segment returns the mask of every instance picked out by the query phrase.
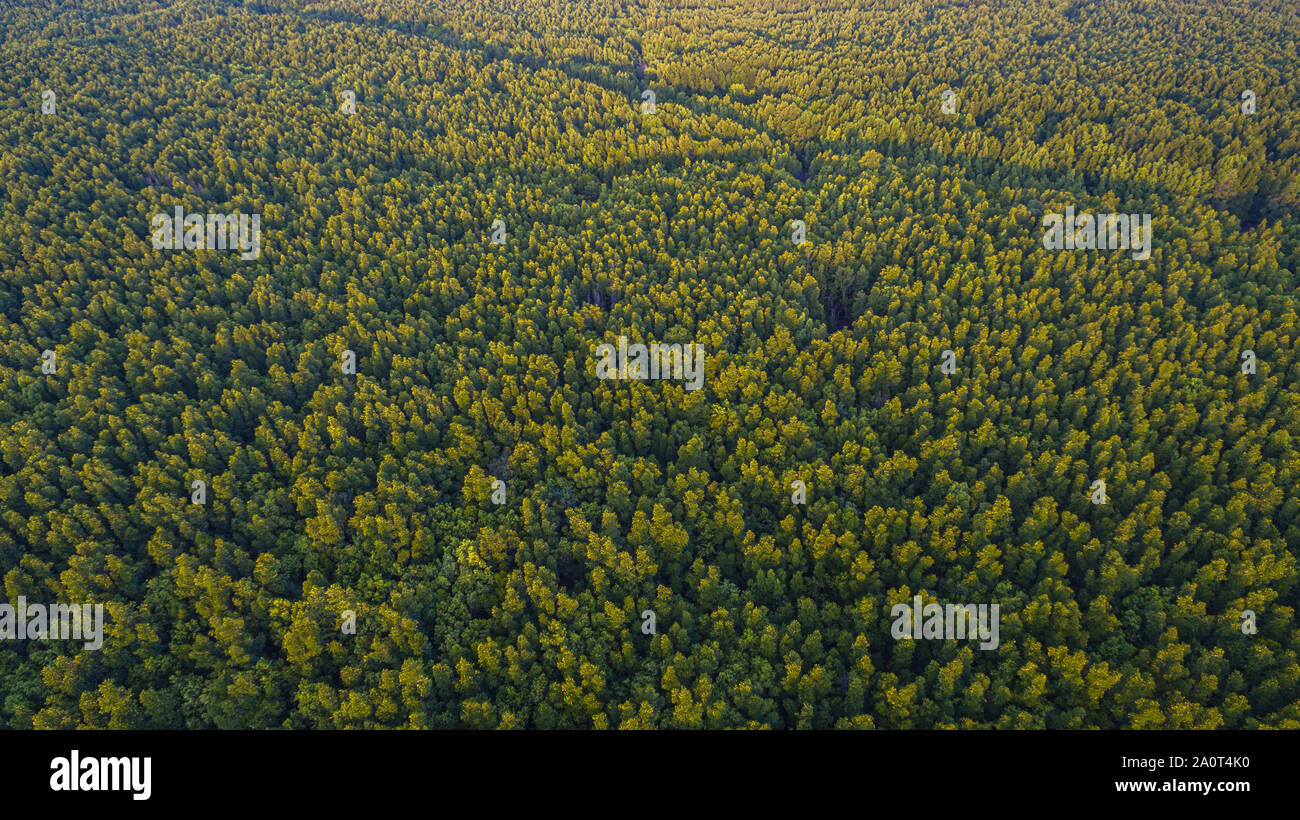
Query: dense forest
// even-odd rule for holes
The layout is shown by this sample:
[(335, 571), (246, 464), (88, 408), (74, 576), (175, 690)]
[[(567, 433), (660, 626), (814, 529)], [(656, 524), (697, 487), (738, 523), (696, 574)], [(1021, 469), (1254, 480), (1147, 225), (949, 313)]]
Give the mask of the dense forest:
[[(1300, 453), (1300, 10), (1288, 0), (61, 0), (0, 7), (0, 600), (104, 604), (103, 647), (58, 640), (0, 641), (0, 728), (1300, 728)], [(891, 636), (891, 608), (914, 598), (1000, 606), (1000, 644)], [(1066, 211), (1152, 215), (1151, 254), (1045, 248), (1043, 217)], [(176, 211), (260, 215), (260, 254), (156, 247), (150, 220)], [(596, 349), (620, 339), (700, 346), (704, 381), (598, 379)]]

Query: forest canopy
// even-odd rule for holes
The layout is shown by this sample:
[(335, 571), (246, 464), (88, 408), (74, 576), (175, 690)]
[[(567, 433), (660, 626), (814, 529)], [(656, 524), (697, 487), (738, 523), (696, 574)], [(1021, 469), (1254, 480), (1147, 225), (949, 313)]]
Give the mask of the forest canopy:
[[(1300, 728), (1298, 281), (1300, 266), (1300, 17), (1286, 0), (725, 0), (64, 0), (0, 9), (0, 576), (4, 602), (103, 604), (103, 642), (0, 640), (0, 726), (8, 728)], [(1150, 215), (1150, 254), (1045, 248), (1043, 218), (1067, 211)], [(922, 603), (999, 605), (999, 641), (898, 639), (891, 609)], [(597, 377), (598, 348), (620, 342), (701, 349), (702, 381)], [(155, 214), (258, 215), (258, 254), (153, 240)]]

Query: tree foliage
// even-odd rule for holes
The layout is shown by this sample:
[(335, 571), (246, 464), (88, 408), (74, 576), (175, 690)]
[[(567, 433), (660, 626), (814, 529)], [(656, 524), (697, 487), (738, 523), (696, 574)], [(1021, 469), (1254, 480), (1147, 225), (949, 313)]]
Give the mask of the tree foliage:
[[(0, 566), (6, 599), (105, 602), (109, 612), (101, 651), (59, 641), (0, 643), (0, 725), (19, 728), (1300, 727), (1296, 551), (1300, 546), (1300, 423), (1297, 25), (1284, 0), (1017, 2), (465, 0), (76, 0), (0, 9), (0, 481)], [(1000, 603), (1002, 645), (891, 639), (889, 605), (923, 592), (942, 601)], [(707, 350), (705, 386), (595, 379), (594, 348), (623, 334), (640, 341), (695, 342)], [(1066, 208), (1154, 215), (1152, 256), (1044, 249), (1040, 217)], [(262, 256), (154, 250), (148, 221), (173, 210), (262, 214)], [(56, 91), (57, 114), (40, 114), (42, 90)], [(1095, 479), (1106, 481), (1109, 504), (1089, 502)], [(207, 482), (207, 504), (190, 503), (193, 480)], [(1257, 635), (1240, 630), (1245, 609), (1259, 613)], [(794, 219), (806, 221), (808, 244), (790, 241)], [(356, 92), (356, 115), (339, 112), (344, 90)], [(343, 350), (356, 351), (356, 375), (340, 371)], [(1241, 351), (1257, 354), (1257, 373), (1241, 373)], [(57, 374), (40, 372), (45, 349), (57, 353)], [(793, 481), (806, 482), (807, 504), (791, 504)], [(955, 91), (956, 114), (940, 112), (943, 90)]]

